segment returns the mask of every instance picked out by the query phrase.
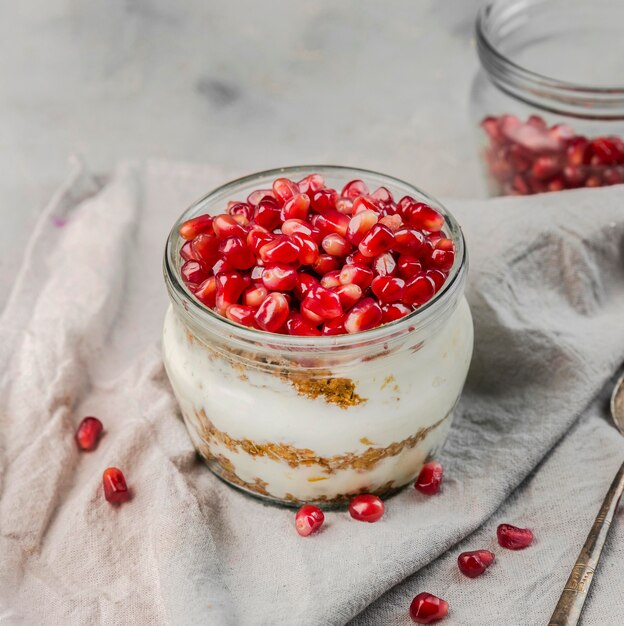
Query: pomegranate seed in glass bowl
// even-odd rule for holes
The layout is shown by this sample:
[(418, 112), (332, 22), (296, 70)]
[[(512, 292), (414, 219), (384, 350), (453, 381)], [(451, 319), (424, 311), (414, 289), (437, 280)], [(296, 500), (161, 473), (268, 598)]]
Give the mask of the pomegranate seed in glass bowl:
[(435, 455), (445, 441), (471, 359), (473, 343), (472, 316), (463, 294), (467, 267), (467, 253), (461, 229), (451, 214), (436, 200), (408, 183), (380, 173), (335, 166), (299, 166), (254, 174), (222, 186), (192, 205), (172, 228), (165, 250), (164, 275), (171, 303), (164, 323), (163, 359), (193, 443), (212, 471), (231, 485), (262, 498), (295, 506), (343, 506), (360, 494), (382, 497), (415, 480), (426, 460)]
[(586, 0), (542, 0), (535, 2), (520, 0), (489, 0), (483, 6), (478, 18), (476, 35), (481, 68), (473, 83), (471, 105), (490, 194), (523, 195), (624, 183), (624, 78), (621, 63), (624, 53), (624, 3), (611, 0), (592, 0), (590, 11)]

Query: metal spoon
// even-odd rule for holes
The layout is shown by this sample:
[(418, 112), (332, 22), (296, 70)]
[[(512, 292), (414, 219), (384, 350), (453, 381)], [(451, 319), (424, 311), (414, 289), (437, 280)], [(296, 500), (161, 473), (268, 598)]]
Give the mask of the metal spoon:
[[(624, 464), (622, 464), (611, 485), (572, 571), (552, 616), (549, 622), (549, 626), (575, 626), (578, 622), (597, 566), (616, 510), (624, 489)], [(617, 429), (624, 435), (624, 375), (617, 381), (611, 397), (610, 408), (613, 421)]]

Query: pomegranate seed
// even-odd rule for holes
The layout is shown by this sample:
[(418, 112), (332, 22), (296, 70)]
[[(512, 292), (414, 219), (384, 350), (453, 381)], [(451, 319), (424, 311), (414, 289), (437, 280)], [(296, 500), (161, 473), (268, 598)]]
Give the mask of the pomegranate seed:
[(333, 289), (338, 296), (343, 310), (348, 310), (357, 302), (362, 298), (362, 290), (357, 284), (347, 284), (345, 285), (335, 286)]
[(315, 241), (310, 237), (302, 233), (294, 233), (292, 236), (293, 241), (300, 247), (300, 251), (298, 259), (302, 265), (313, 265), (319, 259), (319, 250)]
[(395, 276), (398, 272), (397, 262), (391, 252), (386, 252), (374, 258), (371, 267), (374, 273), (379, 276)]
[(497, 536), (499, 545), (502, 547), (513, 550), (520, 550), (530, 546), (533, 541), (534, 536), (531, 530), (520, 528), (507, 524), (500, 524), (497, 529)]
[(340, 272), (340, 280), (342, 284), (356, 284), (363, 290), (370, 286), (374, 276), (373, 272), (370, 268), (358, 265), (347, 265), (349, 264), (343, 266), (342, 270)]
[(180, 250), (180, 255), (185, 261), (194, 260), (198, 260), (194, 253), (192, 245), (192, 241), (186, 241)]
[(305, 194), (297, 194), (285, 203), (281, 210), (281, 219), (284, 221), (291, 219), (296, 219), (305, 220), (307, 217), (310, 204), (310, 198)]
[(221, 299), (222, 302), (225, 307), (230, 304), (236, 304), (243, 291), (247, 286), (247, 283), (244, 278), (240, 273), (231, 271), (232, 272), (224, 272), (216, 276), (217, 296), (217, 300)]
[(589, 164), (591, 157), (591, 153), (589, 149), (590, 143), (586, 138), (578, 136), (574, 138), (567, 147), (566, 152), (566, 160), (569, 165), (577, 167)]
[(412, 312), (412, 309), (401, 303), (394, 303), (382, 305), (382, 323), (386, 324), (398, 320)]
[(276, 201), (270, 198), (265, 198), (259, 202), (255, 209), (253, 218), (256, 225), (262, 226), (268, 230), (273, 230), (279, 226), (281, 219), (281, 213), (280, 208)]
[(242, 238), (246, 238), (247, 232), (245, 228), (235, 220), (233, 216), (222, 214), (215, 217), (212, 224), (214, 232), (219, 239), (224, 239), (230, 237), (237, 236)]
[(267, 231), (262, 227), (256, 225), (252, 227), (247, 235), (246, 242), (248, 247), (254, 255), (258, 256), (261, 248), (268, 243), (275, 239), (275, 235)]
[(286, 329), (289, 335), (310, 336), (320, 336), (321, 332), (314, 326), (305, 321), (300, 313), (291, 312), (286, 322)]
[(213, 222), (213, 217), (209, 215), (202, 215), (186, 221), (179, 228), (179, 235), (186, 240), (192, 240), (198, 235), (202, 233), (211, 231)]
[(298, 272), (297, 279), (298, 277), (298, 282), (294, 289), (295, 296), (301, 300), (306, 296), (309, 291), (314, 290), (320, 286), (320, 282), (314, 277), (309, 274), (302, 272)]
[(445, 222), (443, 216), (433, 208), (423, 203), (417, 203), (404, 217), (408, 223), (417, 228), (433, 232), (441, 231)]
[(393, 248), (396, 252), (409, 255), (417, 256), (423, 248), (425, 238), (422, 233), (412, 228), (403, 228), (394, 233), (394, 239), (395, 237)]
[(267, 288), (262, 285), (256, 285), (246, 289), (243, 293), (243, 300), (244, 304), (250, 307), (257, 308), (259, 307), (261, 303), (265, 300), (269, 292)]
[(381, 186), (372, 193), (371, 197), (378, 201), (382, 202), (383, 204), (387, 204), (393, 202), (393, 197), (391, 192), (385, 187)]
[(341, 257), (347, 256), (353, 249), (352, 245), (340, 235), (336, 233), (331, 233), (324, 238), (321, 245), (325, 251), (332, 256)]
[(378, 221), (379, 217), (375, 211), (369, 210), (364, 210), (352, 216), (347, 227), (346, 236), (347, 240), (353, 244), (358, 245), (364, 237)]
[(368, 187), (364, 181), (358, 179), (350, 181), (346, 184), (342, 190), (341, 195), (346, 198), (352, 199), (356, 199), (357, 197), (367, 195), (369, 191)]
[(373, 292), (377, 297), (381, 303), (393, 303), (402, 301), (405, 284), (404, 279), (388, 276), (377, 276), (372, 282), (371, 287)]
[(286, 235), (292, 236), (295, 234), (303, 234), (311, 238), (316, 242), (320, 242), (323, 238), (319, 230), (315, 228), (305, 221), (297, 219), (290, 219), (283, 222), (281, 229), (282, 233)]
[(259, 204), (261, 200), (265, 198), (269, 198), (275, 200), (274, 192), (270, 189), (266, 189), (264, 190), (257, 190), (251, 193), (247, 198), (247, 203), (255, 207)]
[(560, 191), (564, 189), (566, 185), (564, 179), (561, 177), (557, 177), (552, 180), (548, 182), (547, 189), (549, 192), (553, 192)]
[(129, 500), (130, 495), (125, 478), (121, 470), (115, 467), (108, 467), (103, 473), (103, 483), (104, 493), (106, 500), (113, 504), (120, 504)]
[(299, 188), (297, 184), (286, 178), (278, 178), (273, 183), (272, 190), (273, 188), (273, 193), (279, 205), (282, 206), (294, 196), (299, 193)]
[(386, 226), (376, 223), (362, 239), (358, 246), (359, 251), (365, 256), (374, 257), (391, 248), (394, 243), (394, 236), (391, 230)]
[(461, 572), (468, 577), (475, 578), (483, 574), (488, 567), (493, 563), (495, 556), (493, 553), (487, 550), (476, 550), (478, 551), (464, 552), (458, 556), (458, 566)]
[(382, 313), (381, 308), (378, 303), (371, 298), (364, 298), (351, 308), (351, 309), (345, 316), (344, 326), (347, 332), (351, 334), (371, 329), (379, 325), (382, 320)]
[(428, 495), (434, 495), (439, 491), (443, 476), (443, 466), (438, 462), (432, 461), (424, 464), (414, 485), (415, 488), (422, 493)]
[(303, 505), (297, 512), (295, 518), (295, 525), (297, 533), (301, 536), (308, 536), (318, 531), (321, 527), (324, 521), (324, 515), (321, 509), (312, 505)]
[(338, 198), (338, 195), (336, 191), (332, 189), (323, 189), (313, 193), (310, 199), (310, 203), (313, 210), (319, 214), (323, 214), (335, 210), (335, 205)]
[(497, 143), (501, 143), (504, 139), (501, 132), (497, 118), (492, 116), (484, 118), (481, 122), (481, 126), (485, 131), (493, 142)]
[(330, 289), (341, 285), (340, 278), (340, 270), (334, 270), (325, 274), (321, 279), (321, 285), (326, 288)]
[(549, 179), (559, 172), (561, 169), (561, 165), (557, 157), (553, 156), (540, 156), (535, 161), (531, 169), (531, 173), (534, 178), (538, 180), (544, 181)]
[(298, 182), (298, 186), (301, 193), (310, 195), (312, 193), (323, 189), (325, 185), (324, 180), (321, 175), (317, 174), (311, 174)]
[(425, 271), (425, 275), (429, 278), (434, 282), (436, 294), (446, 281), (447, 276), (443, 271), (435, 269)]
[(199, 300), (207, 307), (211, 308), (215, 307), (217, 290), (216, 280), (215, 276), (211, 276), (200, 284), (194, 295)]
[(262, 276), (262, 282), (267, 289), (274, 291), (289, 291), (294, 288), (297, 283), (297, 273), (295, 269), (287, 265), (273, 264), (265, 266)]
[(228, 214), (234, 217), (237, 216), (243, 216), (245, 219), (245, 223), (249, 223), (252, 218), (254, 214), (254, 210), (252, 206), (245, 202), (234, 202), (228, 205), (227, 212)]
[(618, 163), (618, 152), (616, 142), (610, 137), (600, 137), (591, 141), (590, 148), (594, 156), (596, 156), (600, 165), (612, 165)]
[(218, 251), (227, 262), (235, 269), (249, 269), (255, 265), (256, 258), (247, 245), (246, 240), (235, 236), (222, 240), (219, 246)]
[(369, 196), (362, 196), (355, 199), (353, 203), (353, 213), (354, 215), (364, 211), (370, 210), (377, 214), (380, 212), (380, 208), (377, 202)]
[(80, 423), (75, 433), (75, 439), (80, 450), (87, 451), (92, 451), (97, 447), (103, 428), (101, 421), (95, 417), (90, 416), (84, 418)]
[(255, 326), (255, 320), (254, 318), (256, 310), (250, 306), (234, 304), (227, 307), (226, 312), (226, 317), (231, 320), (239, 324), (250, 327)]
[(204, 233), (197, 236), (190, 242), (193, 258), (203, 262), (206, 267), (211, 267), (216, 263), (219, 258), (219, 240), (212, 235), (206, 234)]
[(404, 290), (404, 294), (403, 303), (409, 305), (422, 305), (431, 299), (435, 293), (435, 284), (431, 278), (425, 275), (417, 275), (406, 283)]
[(260, 258), (266, 263), (292, 263), (297, 261), (301, 250), (298, 244), (291, 238), (285, 235), (278, 235), (274, 240), (262, 246), (259, 251)]
[(327, 319), (332, 319), (342, 315), (343, 311), (338, 294), (321, 286), (307, 294), (301, 303), (300, 308), (301, 313), (305, 320), (316, 325)]
[(382, 217), (379, 221), (379, 223), (387, 227), (394, 234), (402, 228), (403, 224), (401, 217), (395, 214), (393, 215), (386, 215)]
[(197, 286), (203, 282), (206, 279), (208, 271), (201, 261), (187, 261), (182, 266), (180, 270), (181, 275), (184, 281), (188, 285), (193, 285)]
[(267, 297), (255, 313), (255, 320), (259, 327), (268, 332), (275, 332), (284, 325), (288, 317), (290, 311), (288, 302), (286, 298), (283, 294), (276, 292), (272, 292)]
[(361, 254), (359, 250), (355, 250), (352, 254), (348, 255), (345, 259), (345, 265), (350, 265), (371, 266), (374, 260), (372, 257), (367, 257)]
[(419, 259), (415, 257), (407, 255), (401, 255), (398, 260), (398, 268), (400, 276), (407, 280), (422, 272), (422, 265)]
[(422, 624), (429, 624), (442, 619), (448, 615), (448, 603), (444, 600), (432, 594), (424, 592), (415, 596), (410, 605), (409, 613), (411, 618), (415, 623)]
[(336, 233), (345, 238), (350, 219), (349, 216), (332, 209), (327, 211), (322, 215), (316, 215), (312, 218), (313, 224), (321, 233), (323, 237), (332, 233)]
[(339, 198), (336, 202), (336, 210), (343, 214), (350, 215), (354, 214), (354, 201), (348, 198)]
[(453, 265), (455, 256), (454, 251), (449, 251), (441, 249), (434, 249), (428, 260), (429, 266), (433, 269), (437, 269), (446, 272), (450, 270)]
[(331, 320), (326, 320), (323, 325), (322, 330), (322, 335), (329, 336), (345, 334), (346, 332), (344, 325), (344, 316), (340, 316)]
[(323, 275), (328, 273), (339, 268), (339, 262), (338, 258), (328, 254), (320, 254), (316, 262), (312, 266), (313, 270), (320, 275)]
[(385, 508), (383, 501), (378, 496), (370, 494), (364, 494), (353, 497), (349, 504), (349, 513), (352, 518), (356, 520), (371, 523), (378, 521), (383, 516)]

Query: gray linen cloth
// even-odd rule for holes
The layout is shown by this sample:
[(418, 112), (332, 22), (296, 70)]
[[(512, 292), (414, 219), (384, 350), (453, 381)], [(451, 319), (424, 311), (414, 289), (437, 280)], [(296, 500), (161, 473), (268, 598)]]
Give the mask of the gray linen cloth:
[[(352, 521), (345, 513), (330, 512), (322, 533), (303, 540), (293, 530), (293, 511), (264, 504), (223, 485), (197, 460), (170, 391), (159, 353), (160, 328), (167, 301), (161, 275), (162, 244), (174, 219), (195, 198), (225, 180), (228, 174), (215, 168), (155, 162), (121, 165), (109, 179), (96, 178), (77, 163), (37, 223), (0, 324), (0, 624), (278, 625), (409, 624), (407, 610), (412, 597), (425, 589), (446, 599), (451, 605), (447, 625), (545, 625), (624, 452), (624, 442), (605, 419), (605, 390), (624, 357), (624, 186), (531, 197), (448, 203), (464, 227), (472, 259), (467, 291), (475, 319), (476, 343), (472, 369), (442, 461), (447, 475), (440, 495), (426, 498), (409, 487), (388, 501), (386, 517), (372, 526)], [(624, 518), (619, 512), (588, 602), (583, 624), (624, 624)], [(101, 473), (112, 464), (124, 469), (135, 498), (117, 509), (101, 497)], [(78, 454), (73, 439), (74, 426), (89, 413), (101, 417), (107, 432), (96, 452)], [(492, 548), (497, 560), (484, 576), (471, 580), (459, 574), (454, 561), (461, 550)], [(535, 545), (522, 552), (505, 551), (496, 545), (495, 528), (502, 521), (534, 529)]]

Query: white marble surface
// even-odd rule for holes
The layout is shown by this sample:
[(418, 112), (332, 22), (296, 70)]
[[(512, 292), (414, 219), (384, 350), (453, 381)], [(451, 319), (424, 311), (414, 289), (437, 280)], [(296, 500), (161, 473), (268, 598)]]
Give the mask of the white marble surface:
[[(2, 55), (0, 74), (0, 264), (17, 268), (27, 236), (40, 208), (63, 179), (69, 154), (80, 153), (91, 168), (106, 172), (119, 158), (152, 156), (201, 162), (217, 162), (244, 172), (294, 163), (327, 162), (368, 167), (403, 177), (438, 196), (476, 197), (482, 195), (468, 110), (470, 84), (478, 66), (473, 37), (474, 16), (481, 0), (316, 0), (310, 3), (281, 0), (87, 0), (23, 0), (0, 3), (0, 35)], [(0, 284), (0, 304), (4, 301), (10, 284)]]

